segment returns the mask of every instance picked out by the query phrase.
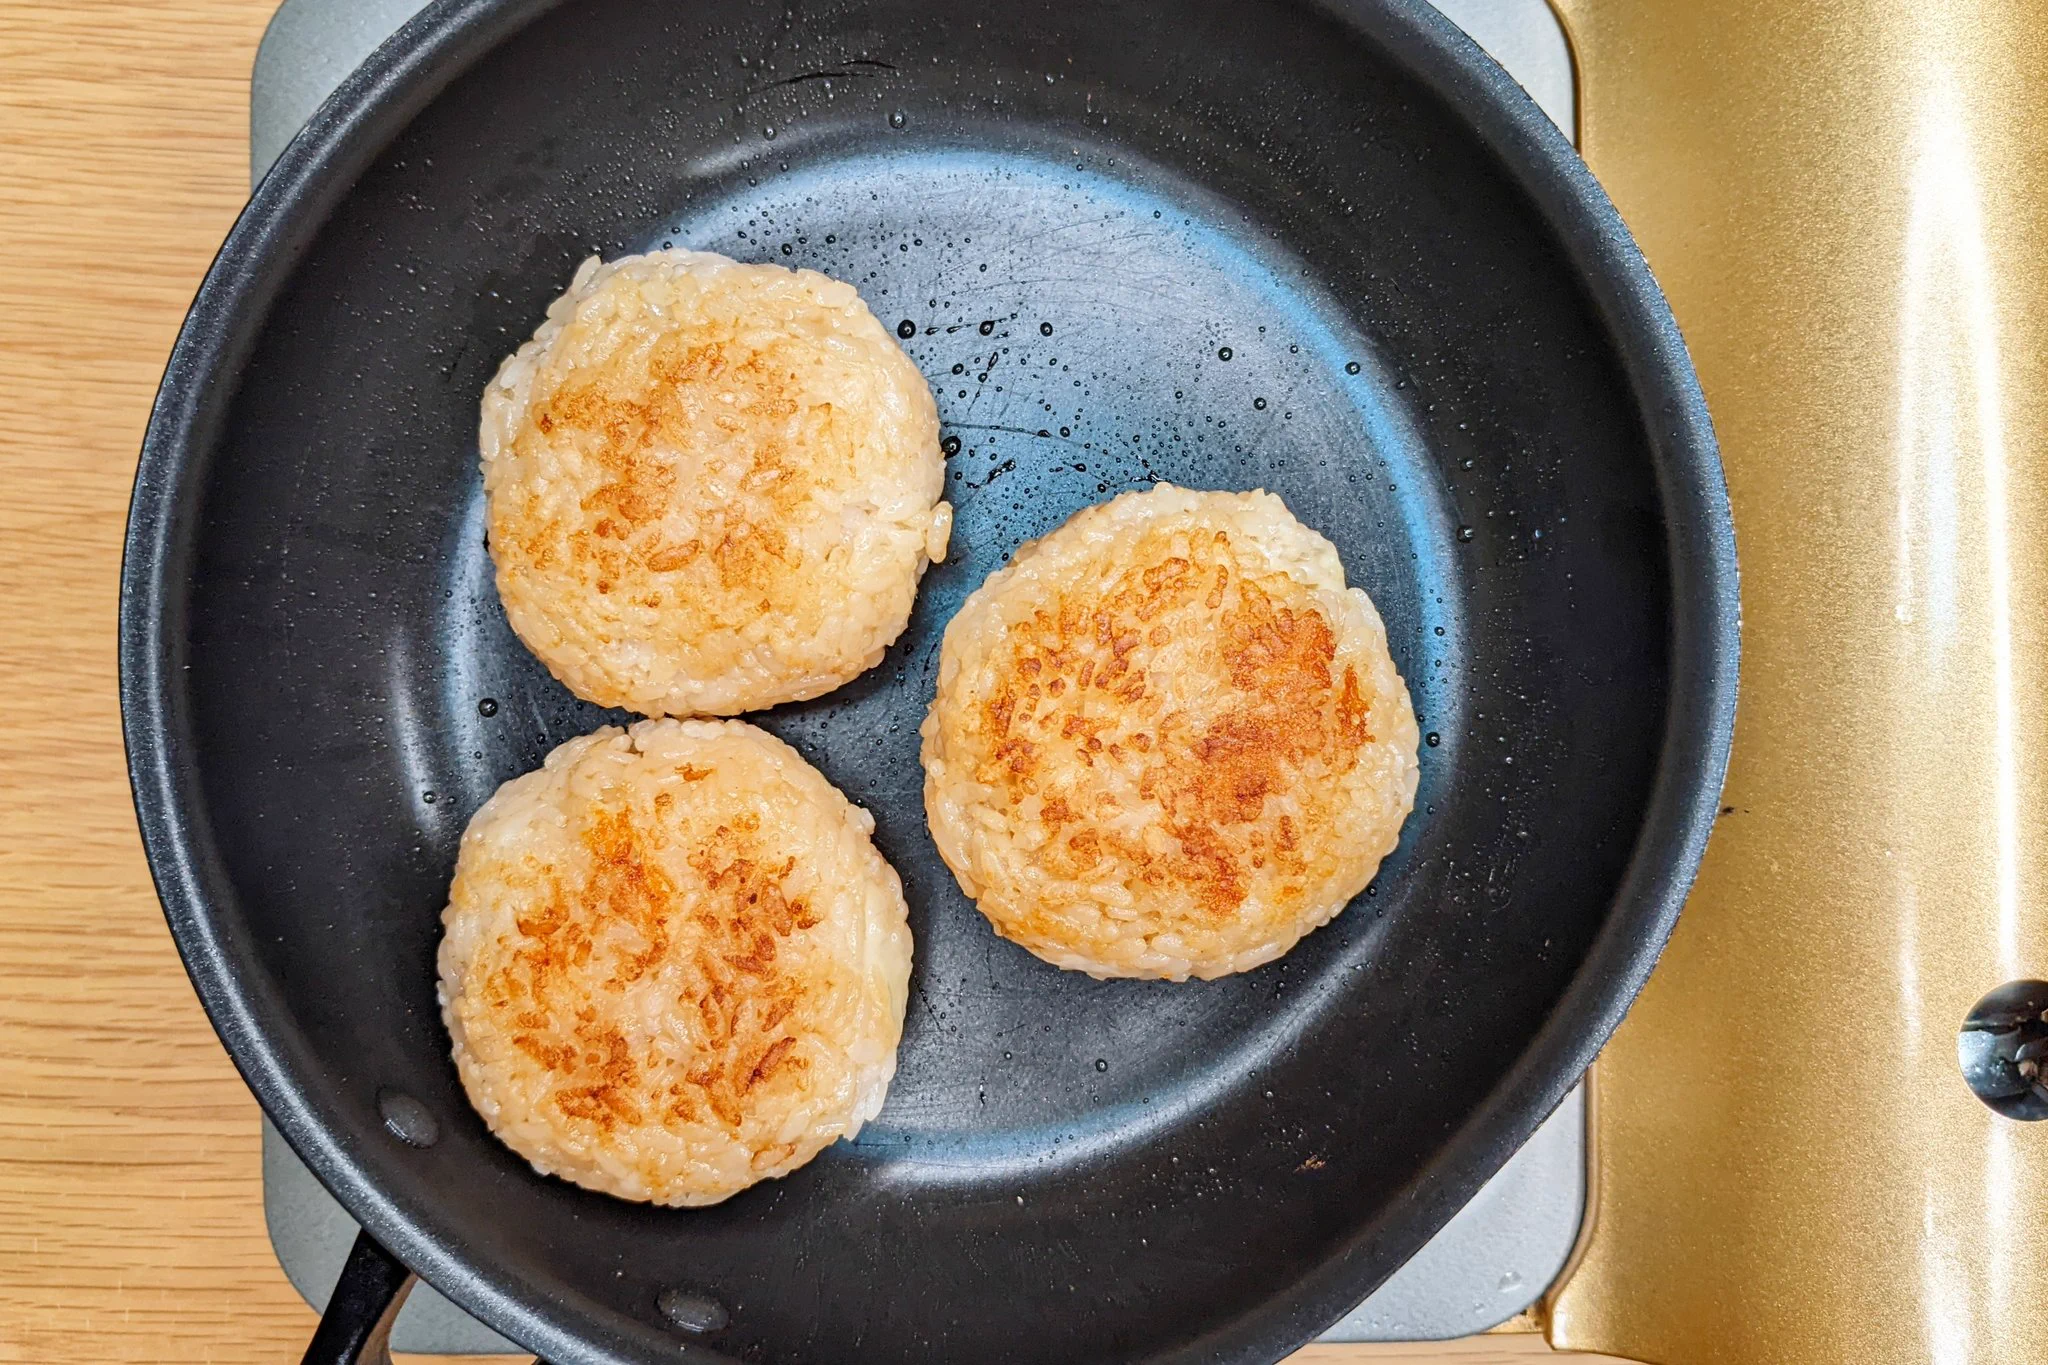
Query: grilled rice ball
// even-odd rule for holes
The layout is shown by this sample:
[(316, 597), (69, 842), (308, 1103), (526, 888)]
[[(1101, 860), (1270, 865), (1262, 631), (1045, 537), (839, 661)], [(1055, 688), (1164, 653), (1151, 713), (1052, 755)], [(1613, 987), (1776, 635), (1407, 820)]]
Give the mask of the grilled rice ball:
[(541, 770), (507, 781), (474, 817), (463, 837), (439, 951), (440, 997), (462, 1085), (494, 1134), (539, 1170), (628, 1200), (703, 1206), (798, 1168), (839, 1137), (850, 1137), (880, 1109), (893, 1074), (905, 1010), (912, 946), (898, 877), (871, 844), (872, 819), (781, 740), (742, 722), (657, 720), (602, 731), (558, 746)]
[(1335, 548), (1267, 493), (1193, 492), (1163, 484), (1081, 511), (1055, 532), (1025, 546), (965, 602), (944, 633), (937, 696), (922, 729), (926, 811), (939, 852), (996, 930), (1052, 964), (1102, 977), (1213, 978), (1269, 962), (1344, 909), (1394, 847), (1417, 790), (1417, 721), (1376, 610), (1363, 590), (1347, 588)]
[(905, 626), (925, 564), (943, 558), (950, 526), (935, 402), (923, 376), (850, 286), (809, 270), (737, 263), (713, 253), (670, 250), (583, 265), (533, 338), (505, 361), (483, 396), (480, 438), (490, 549), (511, 626), (560, 681), (585, 700), (651, 715), (730, 714), (823, 694), (876, 664)]

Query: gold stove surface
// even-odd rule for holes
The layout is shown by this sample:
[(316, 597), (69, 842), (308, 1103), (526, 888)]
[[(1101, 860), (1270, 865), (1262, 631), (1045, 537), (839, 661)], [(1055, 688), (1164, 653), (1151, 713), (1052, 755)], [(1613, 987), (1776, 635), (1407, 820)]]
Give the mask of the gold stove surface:
[(1581, 147), (1637, 236), (1690, 342), (1723, 446), (1743, 572), (1742, 694), (1724, 816), (1669, 951), (1600, 1065), (1589, 1236), (1548, 1309), (1552, 1342), (1665, 1364), (2021, 1365), (2048, 1359), (2036, 1303), (2048, 1275), (2048, 1126), (1998, 1118), (1961, 1081), (1954, 1035), (1977, 998), (2011, 978), (2048, 976), (2048, 326), (2048, 4), (2011, 0), (1733, 0), (1667, 4), (1558, 0), (1579, 60)]

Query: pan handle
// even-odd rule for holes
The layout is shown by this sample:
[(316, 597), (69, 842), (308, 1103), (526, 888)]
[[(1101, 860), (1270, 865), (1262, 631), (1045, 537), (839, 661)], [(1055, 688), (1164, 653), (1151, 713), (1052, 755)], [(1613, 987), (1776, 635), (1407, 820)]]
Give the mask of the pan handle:
[(308, 1349), (302, 1359), (302, 1365), (392, 1365), (388, 1336), (401, 1308), (416, 1282), (414, 1274), (365, 1231), (359, 1232)]
[[(398, 1315), (418, 1278), (365, 1231), (359, 1232), (301, 1365), (393, 1365), (388, 1338)], [(536, 1358), (532, 1365), (549, 1365), (544, 1359)]]

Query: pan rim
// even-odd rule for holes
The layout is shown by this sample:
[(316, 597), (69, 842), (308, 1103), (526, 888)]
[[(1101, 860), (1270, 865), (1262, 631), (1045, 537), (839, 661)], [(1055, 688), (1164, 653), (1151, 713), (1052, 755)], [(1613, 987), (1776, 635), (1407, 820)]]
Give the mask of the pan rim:
[[(1735, 727), (1739, 624), (1734, 530), (1711, 421), (1675, 319), (1620, 216), (1575, 151), (1514, 81), (1424, 0), (1312, 0), (1312, 6), (1383, 45), (1400, 65), (1462, 116), (1549, 225), (1615, 347), (1645, 426), (1665, 513), (1672, 625), (1671, 692), (1657, 770), (1627, 871), (1605, 921), (1550, 1018), (1462, 1128), (1444, 1142), (1418, 1183), (1418, 1197), (1291, 1287), (1212, 1331), (1154, 1353), (1152, 1360), (1274, 1359), (1309, 1340), (1374, 1287), (1367, 1265), (1412, 1254), (1546, 1118), (1581, 1075), (1635, 998), (1673, 928), (1716, 817)], [(490, 51), (561, 0), (437, 0), (401, 28), (336, 90), (267, 172), (212, 263), (171, 353), (144, 439), (131, 503), (120, 583), (119, 686), (131, 784), (151, 874), (185, 966), (226, 1049), (277, 1127), (357, 1221), (420, 1275), (484, 1321), (563, 1365), (615, 1358), (530, 1306), (536, 1295), (451, 1250), (373, 1182), (320, 1113), (281, 1039), (263, 1023), (279, 1009), (226, 942), (195, 841), (205, 838), (193, 766), (181, 760), (189, 732), (165, 643), (183, 610), (176, 535), (203, 461), (225, 420), (238, 371), (281, 285), (335, 205), (417, 112)]]

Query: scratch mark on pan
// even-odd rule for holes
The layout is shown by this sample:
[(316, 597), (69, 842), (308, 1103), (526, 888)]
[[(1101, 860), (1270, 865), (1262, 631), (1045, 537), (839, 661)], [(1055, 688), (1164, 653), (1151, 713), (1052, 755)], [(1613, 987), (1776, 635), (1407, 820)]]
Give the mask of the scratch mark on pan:
[(874, 59), (851, 59), (837, 68), (807, 71), (748, 89), (741, 94), (740, 101), (743, 105), (760, 95), (775, 89), (794, 86), (811, 81), (829, 79), (876, 79), (887, 73), (894, 74), (898, 69), (891, 64)]
[(1012, 434), (1051, 441), (1079, 448), (1083, 444), (1075, 439), (1056, 436), (1043, 429), (997, 424), (964, 423), (956, 422), (946, 424), (949, 430), (960, 431), (988, 431)]

